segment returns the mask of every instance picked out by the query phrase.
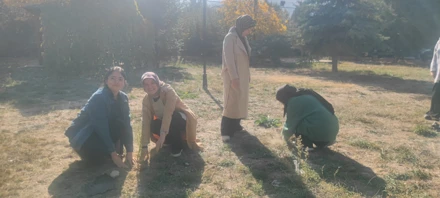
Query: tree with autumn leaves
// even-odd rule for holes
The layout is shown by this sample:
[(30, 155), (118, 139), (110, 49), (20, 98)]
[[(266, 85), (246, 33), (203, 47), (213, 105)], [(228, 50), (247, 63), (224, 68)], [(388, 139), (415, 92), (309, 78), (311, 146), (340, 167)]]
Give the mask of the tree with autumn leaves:
[(254, 6), (255, 0), (223, 0), (222, 2), (223, 6), (219, 9), (220, 13), (224, 15), (224, 18), (220, 22), (225, 29), (227, 29), (235, 24), (235, 20), (240, 16), (246, 14), (250, 15), (257, 21), (257, 25), (254, 30), (254, 34), (259, 35), (264, 35), (281, 34), (286, 32), (287, 28), (287, 20), (282, 18), (278, 12), (274, 8), (264, 1), (255, 1), (259, 4), (254, 11), (255, 5)]

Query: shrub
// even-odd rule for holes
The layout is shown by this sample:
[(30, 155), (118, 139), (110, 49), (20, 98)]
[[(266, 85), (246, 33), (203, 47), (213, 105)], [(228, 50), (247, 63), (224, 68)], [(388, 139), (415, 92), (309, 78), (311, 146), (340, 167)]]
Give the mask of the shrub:
[(267, 115), (260, 115), (258, 119), (254, 122), (259, 126), (261, 126), (266, 128), (277, 127), (281, 126), (281, 124), (282, 124), (280, 120), (275, 118), (271, 118)]
[(57, 2), (44, 4), (40, 6), (43, 37), (44, 64), (55, 72), (62, 73), (74, 73), (83, 72), (118, 64), (123, 61), (126, 70), (130, 70), (130, 66), (138, 66), (148, 64), (147, 60), (153, 59), (153, 40), (154, 36), (152, 29), (143, 17), (138, 11), (134, 1), (122, 0), (123, 1), (109, 0), (96, 0), (94, 1), (72, 1), (69, 3), (61, 3)]
[(299, 55), (293, 53), (296, 52), (292, 47), (291, 41), (290, 40), (287, 36), (283, 35), (271, 35), (263, 38), (250, 43), (252, 46), (253, 51), (252, 54), (261, 59), (265, 59), (269, 58), (272, 62), (277, 63), (279, 63), (280, 58), (285, 57), (293, 56), (294, 55)]

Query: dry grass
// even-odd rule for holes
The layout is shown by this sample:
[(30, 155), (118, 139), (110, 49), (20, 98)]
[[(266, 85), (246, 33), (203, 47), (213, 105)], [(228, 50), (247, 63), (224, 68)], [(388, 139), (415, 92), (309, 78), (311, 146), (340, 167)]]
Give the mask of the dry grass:
[[(198, 136), (206, 150), (200, 153), (186, 151), (182, 157), (176, 159), (169, 156), (165, 148), (159, 153), (153, 153), (150, 161), (123, 174), (118, 178), (117, 189), (106, 193), (101, 197), (386, 197), (439, 197), (440, 142), (438, 136), (420, 136), (430, 124), (423, 120), (423, 114), (429, 107), (431, 84), (428, 70), (417, 67), (361, 65), (343, 62), (340, 67), (340, 72), (336, 74), (330, 73), (328, 65), (318, 64), (308, 69), (252, 69), (252, 80), (250, 92), (250, 117), (242, 122), (248, 132), (239, 133), (229, 145), (221, 142), (219, 129), (221, 113), (222, 85), (219, 66), (209, 66), (208, 73), (209, 92), (202, 89), (202, 67), (187, 65), (175, 68), (165, 68), (158, 71), (161, 77), (171, 84), (199, 117)], [(76, 156), (71, 150), (63, 134), (65, 129), (78, 112), (81, 106), (98, 85), (97, 81), (83, 79), (64, 81), (43, 78), (45, 72), (26, 69), (11, 70), (7, 80), (1, 81), (2, 92), (0, 96), (0, 149), (2, 149), (0, 165), (0, 197), (84, 197), (83, 186), (105, 170), (97, 169), (83, 169)], [(285, 83), (316, 89), (334, 105), (341, 126), (338, 142), (329, 149), (309, 154), (307, 158), (289, 150), (281, 139), (280, 128), (262, 128), (253, 123), (263, 115), (268, 115), (272, 118), (282, 120), (282, 107), (274, 98), (275, 89)], [(142, 91), (134, 82), (129, 92), (133, 128), (138, 140), (140, 128)], [(300, 163), (300, 172), (295, 171), (294, 160)]]

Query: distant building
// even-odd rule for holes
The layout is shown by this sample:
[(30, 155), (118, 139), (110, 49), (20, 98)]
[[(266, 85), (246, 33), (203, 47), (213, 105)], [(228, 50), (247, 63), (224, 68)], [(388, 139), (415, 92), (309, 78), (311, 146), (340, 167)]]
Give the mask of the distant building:
[[(292, 14), (298, 2), (302, 0), (265, 0), (269, 3), (278, 4), (276, 5), (281, 5), (284, 9), (288, 11), (290, 15)], [(284, 2), (284, 6), (283, 4)]]
[[(298, 2), (302, 0), (266, 0), (266, 2), (273, 4), (279, 5), (284, 9), (287, 11), (288, 11), (289, 15), (293, 15), (292, 14)], [(221, 6), (221, 0), (208, 0), (208, 5), (213, 6)], [(193, 2), (197, 2), (197, 0), (192, 0)]]

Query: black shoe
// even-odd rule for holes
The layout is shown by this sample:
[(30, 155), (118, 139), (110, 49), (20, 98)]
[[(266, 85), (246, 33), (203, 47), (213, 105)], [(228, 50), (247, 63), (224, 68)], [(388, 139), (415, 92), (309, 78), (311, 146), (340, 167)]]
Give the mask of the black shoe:
[(431, 120), (431, 116), (429, 114), (425, 114), (424, 117), (424, 119), (429, 120)]
[(302, 151), (311, 152), (315, 150), (313, 147), (306, 147), (306, 146), (302, 148), (304, 150)]
[(424, 117), (427, 121), (428, 120), (439, 121), (439, 118), (437, 117), (432, 116), (428, 114), (425, 114)]

